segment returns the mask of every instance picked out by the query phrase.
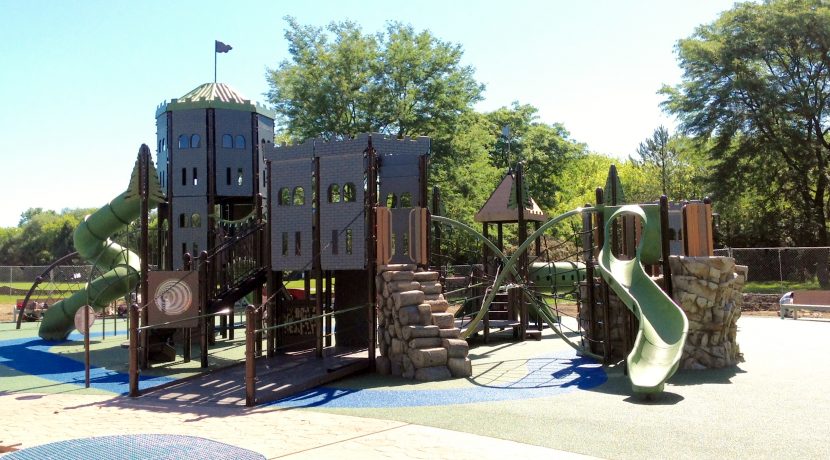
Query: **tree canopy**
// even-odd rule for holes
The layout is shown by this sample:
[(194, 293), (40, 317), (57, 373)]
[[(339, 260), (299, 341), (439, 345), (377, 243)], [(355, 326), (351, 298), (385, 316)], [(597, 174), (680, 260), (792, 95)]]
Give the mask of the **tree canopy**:
[(412, 26), (396, 22), (389, 22), (384, 31), (373, 35), (364, 34), (358, 25), (349, 21), (333, 22), (324, 28), (300, 25), (293, 17), (286, 17), (288, 27), (285, 33), (291, 58), (268, 70), (266, 76), (270, 87), (268, 97), (275, 107), (284, 129), (294, 138), (303, 139), (322, 136), (327, 138), (373, 131), (399, 136), (432, 134), (446, 129), (481, 98), (483, 86), (475, 81), (472, 67), (461, 64), (462, 46), (439, 40), (428, 31), (416, 32)]
[[(776, 235), (779, 244), (789, 237), (795, 244), (809, 246), (829, 244), (826, 223), (826, 211), (828, 203), (828, 175), (830, 114), (828, 104), (830, 81), (830, 7), (821, 0), (777, 0), (761, 3), (740, 3), (712, 23), (700, 26), (691, 37), (679, 41), (677, 51), (683, 76), (678, 86), (661, 90), (667, 98), (663, 108), (679, 117), (682, 129), (705, 142), (714, 162), (712, 184), (717, 200), (737, 205), (733, 218), (758, 222), (783, 222), (787, 232)], [(748, 224), (736, 220), (732, 226)]]

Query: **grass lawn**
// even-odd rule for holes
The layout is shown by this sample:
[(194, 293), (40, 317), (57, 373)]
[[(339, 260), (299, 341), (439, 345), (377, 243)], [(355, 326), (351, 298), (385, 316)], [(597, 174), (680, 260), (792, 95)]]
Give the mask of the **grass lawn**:
[(818, 290), (822, 289), (817, 281), (814, 277), (812, 280), (802, 282), (776, 281), (759, 281), (747, 282), (744, 288), (744, 293), (773, 294), (783, 294), (783, 293), (795, 290)]

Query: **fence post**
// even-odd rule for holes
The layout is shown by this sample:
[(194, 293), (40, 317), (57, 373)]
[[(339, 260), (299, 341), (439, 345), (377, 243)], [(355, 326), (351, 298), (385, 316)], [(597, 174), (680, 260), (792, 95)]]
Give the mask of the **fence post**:
[(245, 380), (246, 406), (251, 407), (255, 405), (256, 401), (256, 390), (255, 386), (256, 372), (255, 356), (256, 352), (254, 344), (256, 334), (255, 332), (256, 314), (252, 305), (248, 305), (245, 312), (246, 318), (245, 365)]
[(129, 396), (134, 397), (140, 396), (139, 387), (138, 358), (139, 354), (138, 343), (138, 317), (139, 319), (138, 305), (134, 303), (130, 305), (129, 312)]

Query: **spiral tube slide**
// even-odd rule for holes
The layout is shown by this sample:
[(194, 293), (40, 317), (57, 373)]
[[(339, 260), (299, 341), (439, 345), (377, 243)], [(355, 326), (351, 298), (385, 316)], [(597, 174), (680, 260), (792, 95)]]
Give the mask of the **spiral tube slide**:
[[(639, 319), (639, 328), (633, 349), (626, 359), (633, 392), (646, 394), (662, 392), (665, 382), (677, 371), (688, 331), (688, 321), (684, 313), (644, 270), (640, 259), (653, 260), (660, 247), (659, 231), (660, 227), (659, 216), (654, 212), (648, 212), (639, 206), (627, 205), (619, 207), (606, 207), (605, 232), (604, 243), (599, 255), (599, 270), (602, 276), (622, 301)], [(619, 260), (612, 253), (610, 246), (611, 239), (609, 229), (614, 219), (626, 214), (634, 214), (642, 219), (643, 235), (637, 247), (634, 260)]]
[[(65, 340), (74, 328), (74, 318), (77, 311), (85, 305), (90, 305), (98, 312), (115, 300), (128, 294), (136, 288), (140, 277), (140, 260), (137, 254), (111, 241), (108, 237), (127, 227), (131, 222), (139, 217), (141, 209), (141, 199), (138, 188), (139, 166), (137, 161), (132, 174), (129, 188), (106, 205), (86, 218), (76, 229), (73, 236), (75, 248), (81, 257), (93, 263), (103, 274), (89, 282), (85, 288), (50, 307), (43, 317), (39, 330), (39, 336), (44, 339), (56, 341)], [(158, 204), (162, 199), (152, 162), (148, 160), (150, 184), (148, 196), (151, 204)]]

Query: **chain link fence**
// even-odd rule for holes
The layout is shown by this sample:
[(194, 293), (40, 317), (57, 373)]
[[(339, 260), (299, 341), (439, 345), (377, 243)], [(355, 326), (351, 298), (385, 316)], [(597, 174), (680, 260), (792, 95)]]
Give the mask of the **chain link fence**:
[(827, 267), (830, 263), (830, 247), (783, 247), (781, 248), (732, 248), (718, 249), (714, 251), (714, 256), (726, 256), (734, 258), (737, 264), (748, 266), (748, 278), (744, 293), (770, 294), (779, 294), (798, 289), (820, 289), (830, 283), (830, 271)]
[[(35, 281), (37, 277), (42, 275), (49, 266), (0, 266), (0, 295), (15, 295), (24, 296)], [(55, 266), (47, 275), (48, 279), (44, 279), (41, 283), (46, 283), (55, 284), (59, 283), (72, 284), (83, 284), (87, 282), (92, 270), (92, 265), (68, 265), (64, 266)]]

